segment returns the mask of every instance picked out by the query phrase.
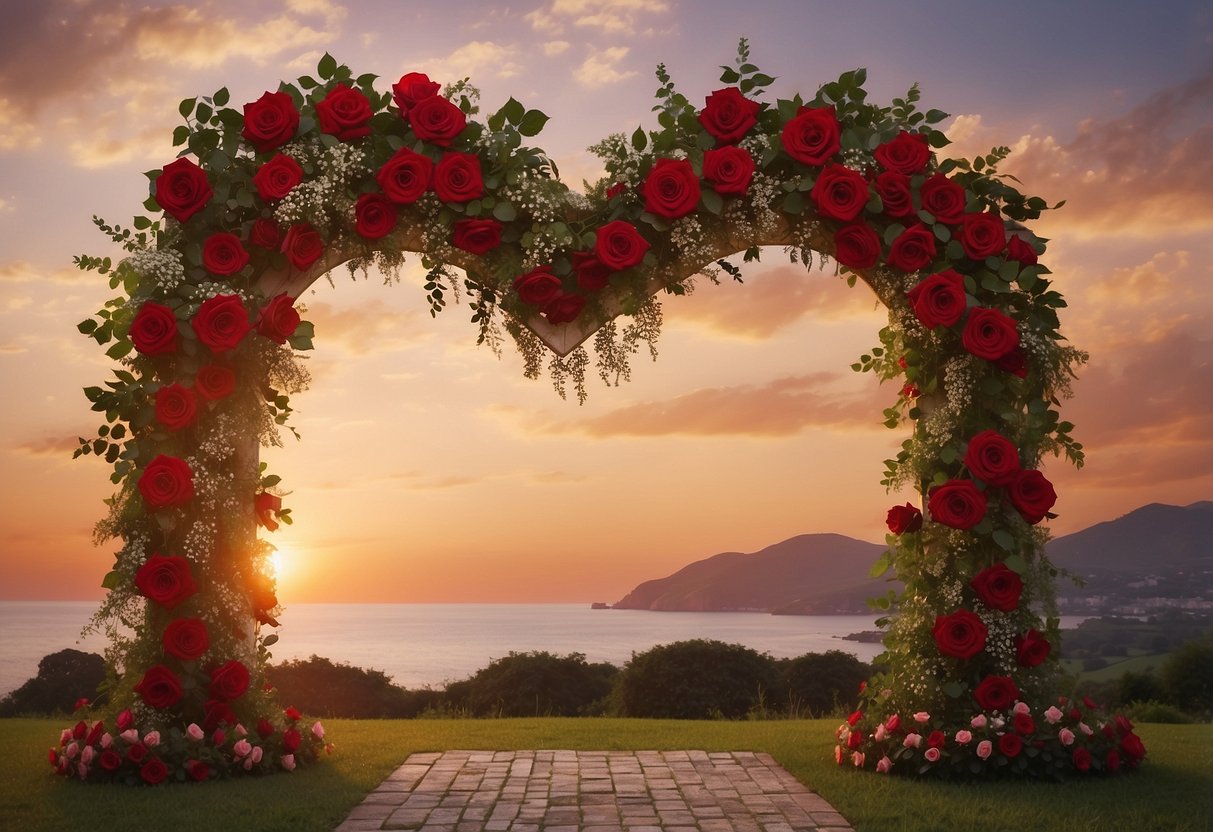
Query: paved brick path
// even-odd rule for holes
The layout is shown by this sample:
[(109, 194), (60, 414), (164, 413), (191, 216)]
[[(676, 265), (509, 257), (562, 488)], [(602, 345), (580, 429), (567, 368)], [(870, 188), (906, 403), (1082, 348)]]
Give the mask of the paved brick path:
[(413, 754), (349, 815), (336, 832), (366, 832), (370, 830), (418, 830), (422, 832), (714, 832), (851, 832), (851, 826), (823, 798), (807, 789), (765, 753), (682, 751), (545, 751), (454, 751)]

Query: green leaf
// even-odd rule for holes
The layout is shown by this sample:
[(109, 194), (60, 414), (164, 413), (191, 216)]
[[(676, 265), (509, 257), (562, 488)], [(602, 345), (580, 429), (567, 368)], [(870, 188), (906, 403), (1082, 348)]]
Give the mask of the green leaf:
[(104, 577), (101, 583), (102, 588), (109, 590), (113, 590), (122, 585), (122, 577), (120, 573), (116, 571), (109, 571)]
[(501, 201), (494, 205), (492, 213), (495, 218), (502, 222), (510, 222), (517, 218), (517, 212), (514, 206), (509, 201)]
[(543, 128), (550, 118), (544, 113), (537, 110), (530, 110), (526, 112), (518, 126), (518, 131), (524, 136), (531, 137), (537, 135)]
[(873, 565), (869, 571), (869, 577), (874, 578), (878, 578), (885, 574), (891, 566), (891, 553), (887, 550)]
[(188, 140), (190, 133), (189, 127), (185, 125), (179, 125), (174, 129), (173, 136), (173, 146), (176, 147), (186, 143)]
[(1015, 554), (1006, 558), (1004, 562), (1007, 568), (1021, 575), (1027, 574), (1028, 570), (1028, 565), (1025, 559), (1020, 554)]
[(1005, 551), (1013, 551), (1015, 544), (1014, 537), (1008, 531), (999, 529), (995, 531), (992, 536), (995, 544)]
[(278, 642), (279, 638), (278, 634), (272, 633), (262, 638), (262, 644), (267, 647), (272, 646)]
[(647, 144), (647, 134), (642, 127), (638, 127), (632, 135), (631, 140), (632, 147), (639, 152), (643, 152)]
[(133, 348), (133, 344), (129, 339), (124, 339), (117, 342), (106, 351), (106, 355), (112, 359), (117, 360), (122, 358), (129, 354)]
[(213, 110), (211, 106), (205, 103), (198, 103), (195, 116), (199, 122), (208, 122), (213, 114)]
[(223, 107), (227, 105), (230, 99), (230, 91), (225, 87), (223, 87), (214, 94), (213, 99), (214, 104), (219, 107)]
[(701, 190), (701, 201), (705, 209), (712, 214), (719, 216), (723, 209), (723, 199), (720, 194), (709, 188)]
[(321, 78), (327, 80), (332, 78), (337, 69), (337, 62), (331, 55), (326, 52), (319, 62), (317, 68), (317, 72)]
[(188, 118), (193, 111), (196, 102), (196, 98), (188, 98), (182, 100), (179, 105), (179, 112), (182, 117)]
[(511, 97), (501, 109), (499, 112), (503, 115), (509, 124), (517, 126), (522, 121), (525, 115), (525, 107), (518, 101)]
[(97, 322), (92, 319), (87, 319), (80, 322), (77, 326), (78, 331), (86, 335), (91, 333), (97, 328)]

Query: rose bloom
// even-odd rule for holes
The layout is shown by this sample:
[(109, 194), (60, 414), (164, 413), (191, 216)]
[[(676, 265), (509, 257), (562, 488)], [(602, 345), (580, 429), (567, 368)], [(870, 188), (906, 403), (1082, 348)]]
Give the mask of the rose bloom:
[(576, 251), (571, 254), (572, 267), (577, 279), (578, 287), (586, 291), (599, 291), (609, 285), (610, 276), (615, 272), (592, 253), (587, 251)]
[(129, 709), (125, 709), (120, 712), (116, 718), (116, 723), (119, 730), (126, 730), (134, 726), (134, 717), (132, 711)]
[(398, 204), (409, 204), (415, 202), (429, 189), (433, 175), (434, 165), (432, 160), (407, 148), (401, 148), (381, 166), (374, 176), (387, 198)]
[(1026, 635), (1016, 636), (1014, 641), (1017, 663), (1023, 667), (1035, 667), (1043, 663), (1051, 653), (1051, 644), (1036, 629), (1031, 629)]
[(243, 757), (250, 753), (252, 749), (252, 745), (245, 739), (240, 739), (235, 742), (233, 746), (233, 754), (238, 758)]
[(941, 173), (936, 173), (927, 179), (920, 191), (920, 198), (923, 209), (929, 212), (939, 221), (949, 225), (955, 225), (961, 222), (965, 214), (966, 196), (964, 188)]
[(155, 393), (155, 418), (158, 424), (170, 431), (181, 430), (191, 425), (195, 420), (197, 412), (196, 400), (193, 391), (175, 383), (161, 388)]
[(990, 361), (996, 361), (1021, 344), (1015, 321), (998, 309), (977, 307), (970, 311), (962, 333), (962, 343), (966, 350), (977, 357)]
[(194, 388), (205, 400), (212, 401), (226, 397), (234, 391), (235, 385), (235, 375), (232, 369), (223, 365), (210, 364), (201, 367), (195, 377)]
[(162, 783), (168, 776), (169, 770), (166, 764), (162, 761), (156, 758), (150, 758), (142, 767), (140, 771), (141, 778), (149, 785), (156, 785)]
[(1029, 714), (1025, 713), (1015, 713), (1013, 720), (1013, 726), (1016, 733), (1026, 736), (1030, 735), (1035, 732), (1036, 728), (1035, 722)]
[(927, 746), (933, 748), (942, 748), (946, 743), (946, 734), (940, 730), (934, 730), (927, 738)]
[(137, 730), (132, 727), (124, 730), (119, 734), (119, 738), (129, 744), (139, 744), (139, 735)]
[(695, 173), (690, 162), (684, 159), (661, 158), (657, 160), (648, 173), (642, 185), (646, 211), (667, 219), (676, 219), (691, 213), (697, 205), (701, 195), (699, 178)]
[[(166, 653), (185, 661), (192, 661), (201, 657), (209, 648), (209, 635), (205, 622), (199, 618), (181, 618), (169, 623), (162, 636), (162, 642)], [(201, 730), (197, 738), (201, 738)]]
[(882, 212), (887, 216), (895, 218), (910, 218), (916, 215), (911, 196), (911, 185), (909, 177), (892, 171), (885, 171), (877, 176), (872, 183), (872, 187), (881, 198), (883, 207)]
[(260, 153), (266, 153), (291, 141), (299, 127), (300, 115), (288, 93), (282, 92), (267, 92), (256, 101), (244, 105), (244, 124), (241, 135)]
[(749, 152), (741, 148), (731, 145), (723, 148), (707, 150), (704, 155), (703, 164), (703, 176), (712, 186), (717, 193), (724, 195), (744, 195), (749, 188), (756, 166), (753, 158)]
[(355, 232), (365, 239), (380, 239), (388, 234), (395, 228), (398, 218), (396, 207), (383, 193), (365, 193), (359, 195), (355, 207)]
[(649, 243), (632, 224), (621, 220), (615, 220), (596, 229), (594, 253), (599, 260), (613, 270), (620, 271), (639, 265), (650, 247)]
[(924, 758), (929, 762), (937, 762), (941, 756), (941, 750), (937, 747), (929, 747), (924, 753)]
[(182, 698), (183, 690), (180, 681), (174, 672), (165, 666), (157, 664), (151, 667), (145, 672), (141, 680), (134, 688), (148, 706), (155, 709), (165, 709), (175, 704)]
[(984, 604), (992, 609), (1009, 612), (1017, 608), (1023, 589), (1023, 582), (1019, 575), (1007, 567), (1005, 563), (1001, 562), (981, 571), (971, 579), (970, 585)]
[(434, 168), (432, 185), (435, 193), (442, 201), (450, 203), (466, 202), (483, 196), (484, 190), (480, 161), (475, 155), (464, 153), (446, 153)]
[(1082, 733), (1086, 736), (1092, 736), (1094, 732), (1090, 726), (1084, 722), (1079, 722), (1077, 726)]
[(276, 201), (285, 197), (303, 178), (303, 170), (296, 160), (288, 155), (280, 153), (260, 167), (254, 175), (252, 181), (261, 199), (266, 202)]
[(313, 725), (311, 731), (317, 740), (323, 740), (325, 733), (324, 729), (320, 721), (316, 721)]
[(109, 772), (116, 771), (121, 765), (121, 757), (115, 752), (111, 750), (106, 750), (100, 755), (99, 762), (101, 768)]
[(1023, 714), (1030, 714), (1030, 706), (1025, 702), (1019, 701), (1014, 704), (1011, 710), (1012, 714), (1016, 715)]
[(937, 647), (941, 654), (967, 660), (978, 654), (984, 648), (988, 632), (986, 626), (977, 615), (967, 610), (959, 610), (947, 616), (937, 615), (932, 632)]
[(810, 196), (822, 216), (843, 221), (855, 220), (863, 209), (869, 198), (868, 184), (861, 174), (843, 166), (829, 163), (817, 178), (810, 192)]
[(987, 717), (983, 714), (978, 714), (971, 719), (970, 722), (971, 727), (978, 729), (982, 729), (986, 727), (988, 723)]
[(576, 319), (585, 306), (586, 300), (583, 296), (563, 293), (543, 306), (541, 312), (552, 325), (568, 323)]
[(969, 439), (963, 463), (972, 475), (992, 485), (1005, 486), (1013, 481), (1021, 468), (1018, 449), (1012, 442), (994, 430), (984, 430)]
[(863, 767), (866, 757), (861, 751), (854, 751), (851, 757), (853, 765), (858, 768)]
[(903, 740), (903, 746), (909, 748), (917, 748), (922, 745), (923, 739), (921, 735), (917, 733), (908, 733)]
[(1016, 261), (1023, 265), (1035, 265), (1038, 261), (1038, 255), (1032, 244), (1017, 235), (1012, 235), (1008, 243), (1007, 259)]
[(886, 755), (879, 760), (876, 765), (876, 771), (879, 773), (888, 773), (892, 770), (893, 764), (891, 759)]
[(455, 222), (452, 239), (452, 245), (476, 255), (480, 256), (499, 246), (501, 242), (503, 227), (501, 223), (494, 219), (463, 219)]
[(1044, 713), (1044, 717), (1049, 724), (1055, 724), (1060, 721), (1064, 714), (1060, 709), (1055, 706), (1050, 706)]
[(844, 752), (841, 746), (836, 745), (835, 750), (835, 760), (838, 765), (842, 765), (844, 757)]
[(293, 706), (287, 706), (283, 712), (286, 719), (293, 721), (297, 721), (302, 718), (302, 714), (298, 709)]
[(971, 732), (965, 729), (959, 729), (955, 735), (955, 742), (960, 745), (965, 745), (971, 742), (973, 736)]
[(292, 753), (298, 750), (302, 740), (300, 732), (294, 728), (288, 728), (283, 732), (282, 743), (286, 751)]
[(1028, 524), (1036, 524), (1045, 518), (1056, 502), (1057, 496), (1054, 488), (1041, 472), (1034, 470), (1026, 470), (1020, 472), (1010, 487), (1009, 494), (1012, 503)]
[(204, 301), (191, 321), (191, 326), (200, 341), (217, 354), (236, 349), (245, 336), (251, 329), (248, 312), (240, 295), (215, 295)]
[(841, 129), (833, 106), (819, 108), (802, 107), (799, 113), (788, 121), (781, 132), (781, 141), (784, 151), (793, 159), (806, 165), (821, 166), (839, 151)]
[(912, 175), (923, 171), (930, 159), (931, 151), (925, 135), (907, 132), (903, 130), (893, 139), (880, 145), (872, 154), (885, 170), (905, 175)]
[(167, 213), (183, 224), (206, 206), (213, 196), (213, 190), (204, 171), (197, 164), (183, 157), (165, 166), (153, 186), (153, 196), (159, 206)]
[(887, 731), (892, 732), (896, 731), (900, 725), (900, 719), (899, 715), (895, 714), (889, 717), (884, 724)]
[(296, 761), (293, 754), (289, 754), (281, 756), (281, 764), (283, 769), (287, 771), (294, 771), (296, 767)]
[(883, 724), (878, 724), (873, 733), (873, 739), (877, 742), (882, 742), (889, 736)]
[(1019, 734), (1007, 733), (1000, 736), (998, 743), (1000, 753), (1009, 758), (1014, 758), (1020, 753), (1023, 747), (1023, 742)]
[(201, 782), (206, 781), (209, 777), (210, 770), (208, 765), (204, 762), (196, 760), (188, 760), (186, 766), (190, 779), (196, 782)]
[(1074, 733), (1068, 728), (1063, 727), (1058, 734), (1058, 738), (1062, 745), (1067, 747), (1073, 744), (1075, 739)]
[(145, 502), (151, 509), (172, 508), (183, 506), (190, 502), (194, 496), (193, 475), (189, 466), (184, 460), (162, 454), (151, 461), (140, 476), (137, 485)]
[(440, 95), (433, 95), (417, 101), (407, 114), (408, 122), (418, 138), (440, 147), (448, 147), (466, 126), (466, 116), (459, 107)]
[(1025, 378), (1027, 374), (1026, 361), (1025, 354), (1020, 346), (1017, 346), (1009, 352), (994, 362), (996, 367), (1001, 370), (1021, 378)]
[(152, 730), (146, 734), (143, 739), (144, 744), (150, 747), (157, 747), (160, 743), (160, 732)]
[(363, 93), (343, 83), (339, 83), (329, 90), (324, 99), (316, 103), (315, 108), (322, 132), (336, 136), (340, 141), (349, 141), (367, 136), (371, 131), (369, 124), (372, 114), (370, 103)]
[(923, 326), (929, 329), (939, 326), (951, 326), (957, 323), (964, 314), (967, 303), (963, 276), (951, 269), (932, 274), (909, 290), (906, 294), (915, 315)]
[(1019, 696), (1019, 691), (1011, 677), (990, 675), (984, 678), (974, 690), (974, 697), (978, 704), (986, 711), (1006, 711)]
[(437, 95), (441, 88), (440, 84), (429, 79), (427, 74), (415, 72), (409, 72), (404, 75), (392, 87), (393, 98), (403, 117), (422, 99)]
[(893, 240), (887, 260), (889, 265), (907, 272), (917, 271), (929, 265), (936, 255), (936, 239), (934, 233), (920, 222), (906, 229)]
[(203, 267), (214, 275), (229, 276), (237, 273), (247, 265), (250, 258), (239, 237), (228, 232), (219, 232), (209, 236), (204, 243), (202, 251)]
[(187, 736), (194, 741), (201, 741), (204, 737), (204, 733), (201, 728), (195, 723), (191, 723), (187, 728)]
[(300, 315), (294, 307), (294, 298), (287, 294), (283, 293), (273, 297), (259, 312), (256, 324), (257, 331), (263, 336), (278, 344), (284, 344), (293, 335), (300, 323)]
[(306, 270), (322, 257), (325, 250), (324, 242), (319, 233), (310, 223), (298, 222), (291, 225), (282, 240), (281, 249), (286, 255), (290, 263), (297, 269)]
[(132, 320), (129, 331), (129, 337), (136, 350), (143, 355), (151, 356), (174, 353), (177, 349), (178, 341), (178, 333), (176, 316), (172, 309), (159, 303), (149, 301), (142, 304)]
[(970, 480), (951, 480), (941, 485), (929, 489), (928, 508), (932, 520), (952, 528), (964, 530), (973, 528), (984, 518), (987, 508), (987, 498)]
[(915, 532), (921, 529), (923, 519), (921, 511), (908, 502), (902, 506), (895, 506), (889, 509), (886, 516), (886, 525), (893, 534), (898, 535)]
[(1092, 759), (1090, 752), (1084, 747), (1080, 747), (1075, 749), (1072, 755), (1072, 763), (1077, 771), (1086, 772), (1090, 770)]
[(980, 212), (978, 213), (966, 213), (962, 218), (961, 227), (957, 235), (965, 253), (970, 259), (979, 260), (1001, 253), (1006, 247), (1006, 231), (1003, 221), (995, 212)]
[(920, 711), (913, 714), (913, 718), (916, 722), (921, 723), (925, 723), (929, 721), (930, 717), (929, 713), (924, 711)]
[(250, 228), (249, 237), (250, 243), (261, 248), (272, 250), (280, 249), (281, 236), (277, 222), (270, 218), (261, 217), (255, 220)]
[(247, 691), (250, 679), (248, 670), (243, 663), (237, 660), (229, 660), (210, 672), (210, 695), (218, 700), (231, 701), (240, 697)]
[(876, 265), (881, 255), (881, 241), (876, 232), (861, 219), (841, 227), (834, 235), (835, 249), (835, 258), (839, 264), (851, 269), (867, 269)]
[(848, 748), (852, 750), (858, 749), (862, 744), (864, 740), (864, 733), (861, 731), (852, 731), (847, 734), (846, 744)]
[(528, 304), (542, 306), (552, 301), (561, 294), (562, 288), (560, 279), (553, 274), (550, 266), (541, 266), (514, 279), (513, 288), (523, 302)]
[(721, 144), (731, 145), (737, 142), (756, 124), (760, 106), (757, 102), (747, 98), (735, 87), (728, 87), (714, 91), (707, 96), (704, 109), (698, 114), (698, 120), (705, 130)]

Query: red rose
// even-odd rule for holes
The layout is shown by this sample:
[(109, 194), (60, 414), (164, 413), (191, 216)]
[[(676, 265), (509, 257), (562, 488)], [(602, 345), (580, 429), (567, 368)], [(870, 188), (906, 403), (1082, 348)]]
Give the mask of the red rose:
[(89, 730), (88, 724), (82, 720), (79, 720), (72, 730), (72, 737), (77, 740), (84, 740)]
[(959, 610), (947, 616), (940, 615), (936, 617), (932, 632), (937, 647), (941, 654), (967, 660), (978, 654), (984, 648), (988, 634), (987, 627), (977, 615), (967, 610)]
[[(434, 169), (433, 178), (433, 188), (437, 196), (444, 202), (466, 202), (483, 196), (484, 188), (479, 158), (472, 154), (458, 153), (448, 153), (443, 156)], [(433, 100), (446, 101), (438, 98)]]
[(452, 245), (476, 255), (481, 256), (500, 245), (502, 237), (503, 227), (501, 223), (493, 219), (464, 219), (455, 222), (452, 239)]
[(169, 307), (150, 301), (143, 303), (131, 322), (129, 336), (136, 350), (143, 355), (152, 356), (176, 352), (178, 344), (178, 331), (175, 313)]
[(1092, 763), (1092, 757), (1089, 750), (1084, 747), (1077, 747), (1072, 754), (1072, 763), (1076, 770), (1084, 773), (1089, 771)]
[(194, 388), (205, 400), (212, 401), (223, 398), (231, 394), (235, 387), (235, 373), (231, 368), (220, 365), (211, 364), (201, 367), (195, 377), (195, 384)]
[(749, 152), (741, 148), (732, 145), (721, 148), (707, 150), (704, 155), (703, 162), (704, 179), (709, 182), (717, 193), (724, 194), (744, 195), (748, 189), (755, 171), (755, 162)]
[(895, 535), (916, 532), (921, 529), (923, 519), (921, 511), (908, 502), (903, 506), (894, 506), (887, 511), (886, 523), (890, 531)]
[(663, 158), (656, 161), (642, 185), (646, 211), (668, 219), (676, 219), (691, 213), (697, 205), (700, 198), (700, 182), (689, 161)]
[(379, 239), (390, 233), (395, 227), (398, 219), (396, 207), (385, 195), (378, 193), (365, 193), (358, 196), (355, 208), (355, 232), (365, 239)]
[(543, 306), (542, 313), (552, 325), (557, 325), (573, 321), (581, 312), (585, 305), (586, 300), (582, 295), (562, 294)]
[(881, 240), (874, 230), (861, 220), (857, 220), (842, 227), (834, 234), (835, 250), (835, 258), (839, 264), (851, 269), (866, 269), (876, 265), (881, 255)]
[(1035, 667), (1043, 663), (1048, 657), (1051, 651), (1051, 644), (1036, 629), (1031, 629), (1026, 635), (1016, 636), (1014, 643), (1016, 654), (1017, 665), (1024, 667)]
[(1005, 225), (1000, 217), (993, 212), (964, 213), (958, 236), (966, 256), (974, 260), (981, 260), (1000, 253), (1006, 248), (1007, 242)]
[(962, 333), (962, 342), (966, 350), (977, 357), (995, 362), (1019, 346), (1019, 336), (1015, 321), (999, 310), (979, 307), (970, 312)]
[(887, 261), (889, 265), (907, 272), (918, 271), (931, 263), (936, 254), (935, 234), (922, 223), (915, 223), (897, 236), (891, 245)]
[(318, 231), (311, 224), (304, 222), (299, 222), (291, 225), (283, 239), (281, 249), (286, 255), (291, 264), (297, 269), (306, 270), (324, 255), (325, 245)]
[(430, 80), (425, 73), (410, 72), (402, 76), (399, 81), (392, 86), (392, 92), (394, 100), (402, 115), (406, 115), (420, 100), (437, 95), (441, 88), (439, 84)]
[(258, 218), (251, 226), (249, 237), (251, 244), (271, 250), (277, 250), (280, 245), (281, 235), (277, 222), (269, 218)]
[(928, 735), (926, 742), (928, 748), (943, 748), (946, 744), (946, 734), (940, 730), (934, 730)]
[(621, 195), (627, 191), (627, 184), (620, 182), (616, 182), (607, 188), (605, 194), (607, 199), (610, 200)]
[(925, 135), (907, 132), (903, 130), (892, 140), (877, 147), (873, 154), (875, 159), (885, 170), (905, 175), (912, 175), (923, 171), (930, 159), (931, 151)]
[(969, 441), (964, 458), (964, 465), (972, 475), (989, 484), (1004, 486), (1013, 481), (1021, 467), (1017, 448), (1013, 443), (994, 430), (986, 430), (977, 434)]
[(217, 354), (232, 350), (238, 346), (250, 329), (248, 313), (240, 296), (236, 295), (216, 295), (203, 302), (192, 320), (191, 325), (199, 340)]
[(841, 130), (834, 108), (832, 106), (821, 108), (802, 108), (800, 112), (786, 123), (781, 134), (781, 139), (784, 150), (793, 159), (808, 165), (822, 165), (840, 149), (840, 138)]
[(466, 117), (460, 108), (447, 99), (436, 94), (419, 100), (407, 113), (409, 123), (417, 137), (432, 144), (447, 148), (466, 126)]
[(197, 164), (183, 157), (165, 166), (153, 185), (153, 196), (160, 207), (179, 222), (184, 223), (205, 206), (213, 196), (213, 190), (208, 182), (206, 174)]
[(846, 221), (855, 219), (863, 209), (869, 198), (867, 181), (857, 172), (836, 164), (828, 164), (817, 178), (810, 192), (810, 196), (817, 206), (820, 214), (825, 217)]
[(189, 760), (186, 764), (188, 774), (191, 780), (198, 782), (204, 782), (209, 778), (210, 770), (208, 764), (202, 761), (194, 760)]
[(389, 199), (398, 204), (412, 204), (429, 189), (433, 174), (434, 164), (430, 158), (416, 153), (406, 148), (401, 148), (376, 172), (375, 177), (380, 186)]
[(887, 171), (878, 175), (873, 182), (873, 187), (882, 200), (884, 215), (896, 218), (908, 218), (916, 215), (912, 200), (910, 181), (909, 177), (892, 171)]
[(168, 776), (169, 770), (166, 764), (158, 758), (152, 757), (144, 764), (140, 770), (140, 775), (144, 782), (150, 785), (156, 785), (162, 783)]
[(985, 711), (1007, 711), (1021, 694), (1011, 677), (990, 675), (985, 677), (974, 690), (974, 697), (980, 707)]
[(284, 92), (267, 92), (256, 101), (244, 105), (244, 126), (242, 132), (243, 137), (254, 146), (258, 153), (266, 153), (290, 141), (299, 127), (300, 115), (289, 95)]
[(1121, 762), (1118, 752), (1114, 749), (1108, 751), (1105, 764), (1105, 770), (1110, 773), (1114, 773), (1119, 770)]
[(1038, 263), (1038, 254), (1031, 244), (1019, 235), (1012, 235), (1008, 243), (1007, 259), (1016, 261), (1023, 265), (1033, 265)]
[(289, 706), (284, 709), (284, 716), (293, 722), (296, 722), (302, 719), (302, 713), (293, 706)]
[(1005, 612), (1011, 612), (1017, 608), (1023, 589), (1022, 577), (1001, 562), (980, 571), (971, 579), (970, 584), (980, 600), (989, 608)]
[(1010, 733), (1005, 733), (999, 737), (998, 746), (999, 752), (1008, 758), (1014, 758), (1020, 753), (1023, 747), (1023, 743), (1022, 739), (1018, 734)]
[(115, 772), (121, 765), (122, 759), (119, 754), (111, 749), (107, 749), (101, 753), (99, 760), (100, 767), (109, 772)]
[(185, 460), (161, 454), (151, 461), (141, 474), (137, 486), (144, 500), (151, 509), (178, 507), (187, 504), (193, 497), (194, 493), (192, 472)]
[(1134, 726), (1131, 720), (1122, 714), (1117, 714), (1114, 719), (1115, 729), (1118, 736), (1125, 736), (1134, 730)]
[(264, 201), (280, 200), (302, 181), (303, 171), (300, 165), (290, 156), (280, 153), (258, 169), (252, 180), (260, 197)]
[(339, 83), (330, 90), (324, 99), (316, 103), (315, 107), (322, 131), (335, 136), (342, 141), (349, 141), (367, 136), (371, 131), (369, 124), (372, 114), (370, 103), (363, 93), (343, 83)]
[(939, 221), (950, 225), (954, 225), (961, 222), (965, 212), (966, 197), (964, 188), (941, 173), (936, 173), (925, 181), (920, 191), (921, 206)]
[(126, 758), (131, 762), (137, 764), (141, 763), (147, 755), (148, 748), (143, 742), (137, 742), (128, 747), (126, 754)]
[[(204, 718), (203, 729), (207, 732), (213, 731), (223, 724), (235, 725), (238, 718), (226, 702), (216, 699), (210, 699), (205, 702), (204, 709)], [(223, 743), (223, 738), (215, 738), (215, 744), (219, 745)]]
[(572, 265), (579, 287), (586, 291), (598, 291), (608, 286), (610, 276), (615, 271), (603, 263), (591, 252), (578, 251), (572, 253)]
[(289, 728), (283, 731), (282, 743), (285, 750), (289, 753), (293, 753), (298, 750), (302, 738), (300, 732), (294, 728)]
[[(104, 722), (99, 720), (91, 728), (85, 740), (85, 745), (96, 745), (104, 734), (105, 730)], [(83, 702), (85, 707), (89, 704), (89, 700), (84, 698)]]
[(613, 270), (621, 271), (640, 264), (650, 244), (633, 225), (621, 220), (615, 220), (596, 229), (596, 236), (594, 253), (601, 262)]
[(128, 730), (133, 727), (135, 722), (133, 712), (128, 708), (120, 711), (115, 720), (117, 726), (120, 731)]
[(171, 432), (186, 428), (194, 422), (197, 410), (195, 395), (190, 389), (175, 383), (161, 388), (155, 394), (155, 419), (162, 426)]
[(166, 628), (162, 636), (162, 641), (165, 652), (184, 661), (192, 661), (198, 659), (208, 650), (210, 645), (208, 632), (205, 622), (199, 618), (183, 618), (172, 621)]
[(258, 720), (256, 731), (260, 737), (265, 740), (277, 733), (275, 726), (267, 719), (263, 717)]
[(1016, 713), (1013, 718), (1012, 725), (1016, 733), (1023, 736), (1029, 736), (1036, 731), (1036, 725), (1034, 720), (1029, 713)]
[(863, 731), (855, 730), (849, 733), (847, 741), (848, 748), (851, 750), (857, 750), (862, 745), (864, 737)]
[(295, 332), (300, 322), (300, 315), (293, 305), (295, 299), (286, 293), (282, 293), (272, 298), (261, 310), (258, 316), (256, 325), (258, 333), (278, 344), (284, 344)]
[(223, 276), (229, 276), (237, 273), (247, 265), (250, 258), (239, 237), (234, 234), (226, 232), (219, 232), (209, 236), (203, 244), (202, 257), (204, 268), (213, 274)]
[(245, 694), (248, 689), (250, 678), (248, 668), (238, 660), (230, 660), (211, 671), (210, 676), (211, 680), (209, 689), (210, 695), (216, 699), (229, 702), (238, 698)]
[(1053, 486), (1039, 470), (1024, 470), (1018, 473), (1008, 490), (1011, 501), (1027, 523), (1036, 524), (1043, 520), (1056, 502), (1057, 495)]
[(973, 528), (984, 518), (987, 507), (987, 498), (970, 480), (951, 480), (930, 490), (928, 507), (932, 520), (952, 528), (964, 530)]
[(1126, 757), (1130, 767), (1136, 767), (1137, 763), (1144, 758), (1146, 751), (1144, 745), (1139, 736), (1133, 733), (1129, 733), (1121, 739), (1119, 750)]
[(182, 556), (165, 556), (153, 553), (137, 570), (134, 580), (139, 593), (170, 611), (194, 594), (197, 588), (189, 561)]
[(513, 287), (523, 302), (528, 304), (542, 306), (556, 299), (562, 293), (562, 285), (560, 279), (553, 274), (550, 266), (542, 266), (518, 277), (514, 280)]
[(906, 294), (916, 316), (922, 325), (929, 329), (939, 326), (952, 326), (960, 320), (966, 308), (966, 298), (963, 276), (952, 269), (947, 269), (942, 272), (932, 274), (909, 290)]
[(730, 145), (738, 141), (756, 124), (760, 107), (758, 103), (746, 98), (736, 87), (727, 87), (711, 93), (706, 99), (705, 106), (698, 116), (699, 121), (706, 131), (720, 143)]
[(270, 531), (274, 531), (280, 526), (274, 517), (282, 510), (282, 502), (279, 496), (262, 491), (255, 494), (254, 509), (258, 523)]
[(179, 680), (172, 670), (163, 665), (158, 664), (149, 668), (144, 674), (140, 682), (133, 688), (150, 708), (165, 709), (177, 703), (182, 698), (182, 687)]
[(1024, 353), (1021, 347), (1017, 346), (1015, 348), (994, 362), (995, 366), (1002, 371), (1007, 372), (1020, 378), (1026, 377), (1027, 371), (1025, 357)]

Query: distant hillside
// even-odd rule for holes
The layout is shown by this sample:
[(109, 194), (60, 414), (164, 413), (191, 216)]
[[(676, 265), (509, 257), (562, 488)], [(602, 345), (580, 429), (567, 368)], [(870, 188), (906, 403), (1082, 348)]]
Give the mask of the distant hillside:
[(726, 552), (695, 562), (667, 577), (642, 583), (613, 606), (617, 608), (665, 611), (758, 611), (815, 614), (867, 613), (866, 599), (884, 592), (886, 583), (867, 577), (870, 568), (885, 547), (836, 534), (807, 534), (785, 540), (754, 553)]
[[(1054, 540), (1046, 548), (1054, 563), (1086, 579), (1086, 586), (1078, 587), (1063, 578), (1057, 584), (1062, 613), (1091, 614), (1139, 614), (1162, 608), (1213, 609), (1213, 500), (1182, 507), (1158, 504), (1147, 505), (1124, 516)], [(836, 534), (810, 534), (797, 536), (753, 553), (726, 552), (695, 562), (666, 577), (641, 583), (613, 607), (662, 611), (764, 611), (787, 614), (862, 614), (870, 611), (865, 600), (885, 593), (892, 583), (867, 577), (870, 568), (885, 547)]]

